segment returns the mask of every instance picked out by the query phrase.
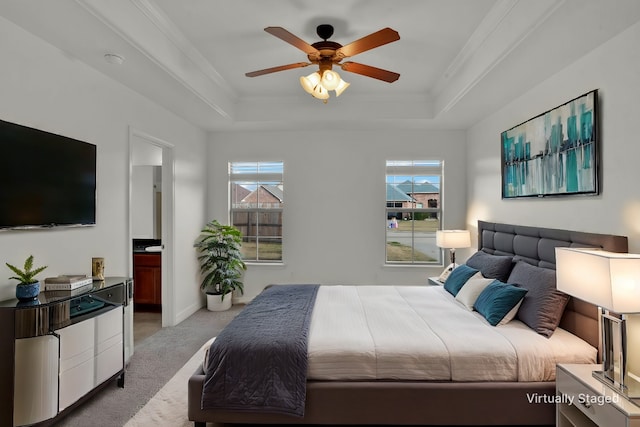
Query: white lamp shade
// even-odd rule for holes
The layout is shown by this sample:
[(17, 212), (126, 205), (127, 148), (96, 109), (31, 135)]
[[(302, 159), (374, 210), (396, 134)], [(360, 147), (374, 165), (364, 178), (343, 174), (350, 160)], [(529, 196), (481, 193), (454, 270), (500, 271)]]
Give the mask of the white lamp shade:
[(340, 81), (338, 85), (335, 89), (336, 97), (341, 95), (341, 94), (344, 90), (350, 86), (350, 83), (345, 82), (344, 80), (340, 79)]
[(319, 84), (314, 87), (312, 92), (311, 93), (313, 97), (324, 100), (329, 98), (329, 93), (327, 89), (325, 88), (320, 84)]
[(305, 76), (300, 77), (300, 81), (301, 85), (306, 92), (313, 95), (313, 91), (320, 81), (320, 75), (317, 71), (305, 77)]
[(470, 232), (467, 230), (437, 230), (436, 233), (436, 246), (443, 248), (465, 248), (471, 246), (470, 237)]
[(640, 313), (640, 255), (623, 253), (616, 253), (599, 250), (564, 248), (556, 248), (556, 267), (557, 289), (568, 294), (585, 301), (617, 313)]
[(337, 88), (341, 80), (340, 76), (337, 72), (330, 70), (325, 70), (322, 75), (321, 84), (328, 90), (333, 90)]

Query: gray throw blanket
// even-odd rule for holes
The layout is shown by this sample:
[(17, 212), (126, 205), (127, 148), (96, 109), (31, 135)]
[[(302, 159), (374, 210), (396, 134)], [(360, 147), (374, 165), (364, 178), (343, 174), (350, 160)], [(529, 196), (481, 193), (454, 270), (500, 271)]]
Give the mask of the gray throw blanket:
[(310, 320), (319, 285), (276, 285), (267, 288), (242, 310), (216, 338), (210, 349), (201, 407), (206, 410), (210, 409), (255, 412), (281, 413), (300, 417), (304, 416), (307, 372), (307, 342)]

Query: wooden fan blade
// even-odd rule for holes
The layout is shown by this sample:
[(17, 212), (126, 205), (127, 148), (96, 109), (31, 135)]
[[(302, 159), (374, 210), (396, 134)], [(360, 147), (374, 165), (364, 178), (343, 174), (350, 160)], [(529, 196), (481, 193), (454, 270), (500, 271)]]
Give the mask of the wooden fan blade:
[(400, 76), (400, 74), (371, 66), (353, 62), (348, 62), (339, 64), (343, 70), (354, 73), (384, 81), (390, 83), (396, 81)]
[(350, 57), (355, 55), (380, 46), (396, 41), (400, 39), (399, 33), (392, 29), (387, 27), (344, 46), (338, 49), (336, 53), (338, 57), (342, 58), (346, 57)]
[(251, 72), (245, 73), (245, 76), (250, 77), (254, 77), (272, 73), (292, 69), (306, 67), (312, 63), (301, 62), (285, 65), (264, 69)]
[(290, 44), (306, 53), (308, 55), (319, 55), (319, 51), (315, 48), (303, 40), (281, 27), (268, 27), (263, 29), (270, 34)]

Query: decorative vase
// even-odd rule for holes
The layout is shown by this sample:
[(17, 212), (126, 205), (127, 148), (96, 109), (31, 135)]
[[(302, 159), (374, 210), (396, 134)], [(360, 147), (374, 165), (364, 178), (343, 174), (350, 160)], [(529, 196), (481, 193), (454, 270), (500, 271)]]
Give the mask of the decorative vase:
[(40, 282), (37, 282), (29, 284), (20, 284), (16, 286), (16, 298), (21, 301), (28, 301), (35, 300), (38, 296), (40, 292)]
[(230, 293), (226, 294), (224, 299), (222, 299), (222, 295), (218, 294), (211, 294), (207, 293), (207, 309), (210, 311), (223, 311), (227, 310), (231, 307), (232, 303), (232, 294)]

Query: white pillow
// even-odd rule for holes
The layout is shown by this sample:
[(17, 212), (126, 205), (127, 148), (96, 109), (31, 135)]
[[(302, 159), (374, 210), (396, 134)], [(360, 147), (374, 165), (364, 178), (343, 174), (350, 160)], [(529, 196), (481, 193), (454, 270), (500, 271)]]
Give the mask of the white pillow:
[(216, 338), (214, 335), (214, 337), (210, 339), (201, 347), (201, 351), (203, 352), (203, 362), (202, 367), (203, 365), (203, 370), (206, 374), (208, 367), (208, 356), (210, 348), (213, 342), (214, 342)]
[(473, 311), (474, 304), (481, 292), (491, 283), (496, 279), (484, 278), (480, 272), (478, 272), (467, 281), (455, 297), (455, 299), (462, 303), (468, 310)]
[(510, 322), (516, 315), (522, 303), (523, 299), (522, 299), (506, 314), (498, 324), (497, 326), (505, 325), (506, 324)]

